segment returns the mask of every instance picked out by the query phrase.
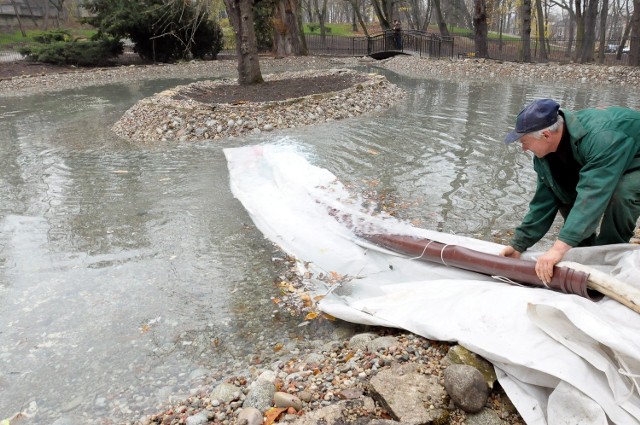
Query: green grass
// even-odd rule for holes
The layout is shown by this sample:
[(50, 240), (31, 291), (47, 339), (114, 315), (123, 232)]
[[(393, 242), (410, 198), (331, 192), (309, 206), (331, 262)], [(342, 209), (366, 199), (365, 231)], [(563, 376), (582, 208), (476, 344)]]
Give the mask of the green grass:
[[(352, 23), (339, 23), (341, 24), (333, 23), (326, 23), (325, 26), (328, 35), (347, 36), (356, 36), (363, 34), (358, 25), (359, 32), (352, 32)], [(320, 29), (318, 23), (304, 23), (304, 34), (320, 34)]]

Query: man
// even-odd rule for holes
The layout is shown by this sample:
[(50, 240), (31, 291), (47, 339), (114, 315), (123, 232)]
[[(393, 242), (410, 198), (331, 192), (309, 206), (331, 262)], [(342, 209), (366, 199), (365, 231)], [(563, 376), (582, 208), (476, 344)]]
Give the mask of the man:
[(394, 32), (394, 41), (396, 49), (402, 49), (402, 28), (401, 23), (400, 21), (396, 19), (393, 23), (392, 29)]
[[(633, 235), (640, 212), (640, 112), (620, 107), (611, 107), (604, 109), (589, 109), (572, 112), (559, 109), (560, 105), (552, 99), (538, 99), (525, 107), (517, 117), (515, 129), (507, 135), (504, 142), (508, 144), (519, 141), (524, 152), (531, 151), (534, 155), (534, 169), (537, 174), (537, 187), (525, 218), (517, 228), (509, 246), (505, 247), (499, 255), (516, 258), (542, 238), (550, 228), (558, 211), (564, 217), (564, 223), (553, 246), (537, 259), (535, 268), (537, 276), (545, 283), (549, 283), (553, 275), (553, 268), (572, 247), (623, 243), (627, 243)], [(601, 228), (596, 236), (598, 224)]]

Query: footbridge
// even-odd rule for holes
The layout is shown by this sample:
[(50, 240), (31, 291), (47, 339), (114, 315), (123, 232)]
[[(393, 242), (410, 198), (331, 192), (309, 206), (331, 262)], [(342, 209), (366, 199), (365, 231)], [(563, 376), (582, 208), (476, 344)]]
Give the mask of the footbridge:
[(369, 56), (376, 59), (383, 59), (397, 55), (409, 55), (425, 57), (454, 57), (454, 38), (442, 36), (438, 34), (414, 30), (396, 32), (387, 31), (366, 37), (350, 37), (326, 35), (323, 37), (318, 34), (305, 34), (309, 52), (313, 54), (324, 54), (354, 56)]

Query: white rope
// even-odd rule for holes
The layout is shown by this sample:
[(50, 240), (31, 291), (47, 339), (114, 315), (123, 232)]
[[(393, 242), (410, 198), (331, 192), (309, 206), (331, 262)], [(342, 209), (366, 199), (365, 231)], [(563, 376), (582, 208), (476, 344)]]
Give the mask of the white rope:
[(448, 267), (449, 267), (444, 260), (443, 256), (444, 252), (444, 249), (448, 246), (450, 245), (446, 244), (445, 244), (442, 249), (440, 255), (441, 260), (443, 264), (444, 265)]
[(614, 350), (613, 352), (616, 359), (621, 367), (618, 369), (618, 373), (628, 378), (631, 382), (631, 388), (628, 394), (624, 396), (622, 400), (616, 400), (616, 404), (620, 404), (625, 402), (629, 400), (633, 395), (635, 390), (640, 396), (640, 385), (636, 379), (640, 379), (640, 374), (636, 374), (631, 372), (629, 367), (619, 354)]
[(425, 246), (422, 251), (420, 255), (416, 257), (408, 258), (408, 260), (417, 260), (423, 257), (428, 247), (433, 241), (431, 239)]
[(501, 282), (509, 284), (516, 286), (524, 287), (526, 286), (522, 284), (503, 276), (493, 275), (491, 277)]

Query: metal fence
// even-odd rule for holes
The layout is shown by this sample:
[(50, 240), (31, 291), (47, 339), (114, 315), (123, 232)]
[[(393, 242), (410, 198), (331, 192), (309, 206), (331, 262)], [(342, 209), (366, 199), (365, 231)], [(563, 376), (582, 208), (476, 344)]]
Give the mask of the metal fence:
[[(357, 37), (342, 36), (327, 34), (323, 37), (314, 33), (305, 35), (309, 53), (315, 55), (352, 56), (361, 56), (386, 57), (381, 52), (388, 52), (387, 56), (400, 52), (419, 56), (436, 57), (471, 58), (476, 57), (475, 44), (471, 36), (442, 37), (437, 34), (408, 30), (401, 32), (399, 36), (391, 31), (367, 37), (363, 36)], [(488, 51), (490, 59), (509, 61), (522, 61), (523, 42), (519, 40), (508, 40), (488, 39)], [(18, 51), (20, 47), (29, 45), (20, 34), (0, 34), (0, 62), (9, 62), (24, 59)], [(570, 62), (575, 52), (576, 42), (562, 39), (548, 40), (546, 46), (548, 61), (555, 62)], [(608, 65), (628, 65), (630, 60), (627, 48), (618, 60), (616, 51), (620, 40), (612, 40), (605, 43), (604, 63)], [(134, 52), (131, 44), (125, 43), (125, 53), (118, 58), (117, 62), (126, 64), (140, 62), (139, 56)], [(544, 62), (539, 44), (535, 38), (530, 41), (531, 62)], [(225, 41), (222, 53), (235, 54), (234, 38), (229, 36)], [(600, 43), (596, 43), (596, 50), (594, 54), (594, 62), (599, 62), (598, 48)]]
[[(570, 62), (575, 52), (576, 40), (560, 39), (547, 40), (546, 45), (547, 58), (543, 58), (539, 41), (532, 39), (530, 43), (531, 62)], [(488, 53), (490, 59), (509, 61), (522, 61), (522, 54), (524, 46), (524, 42), (520, 40), (508, 40), (488, 39)], [(619, 44), (619, 40), (609, 40), (605, 45), (604, 64), (611, 65), (629, 65), (629, 59), (628, 49), (625, 48), (619, 60), (616, 51)], [(475, 45), (473, 38), (463, 36), (455, 37), (454, 46), (454, 55), (459, 58), (476, 56)], [(599, 43), (597, 41), (593, 57), (595, 63), (599, 63)]]

